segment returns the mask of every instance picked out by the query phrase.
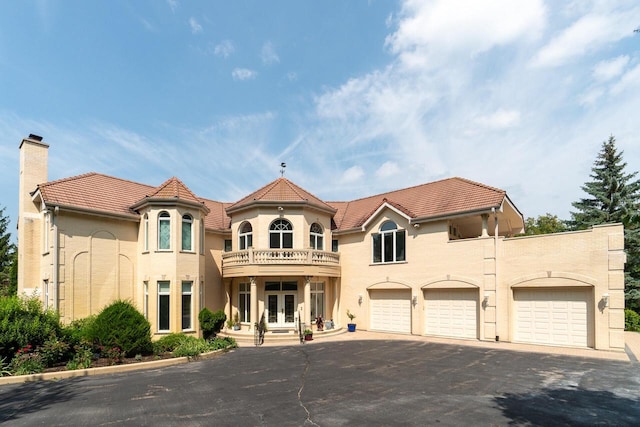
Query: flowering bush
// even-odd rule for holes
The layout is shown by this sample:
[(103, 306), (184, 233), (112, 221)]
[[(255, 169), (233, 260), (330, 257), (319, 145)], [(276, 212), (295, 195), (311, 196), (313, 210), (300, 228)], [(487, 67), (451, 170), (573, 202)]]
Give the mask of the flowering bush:
[(25, 347), (18, 350), (11, 363), (11, 368), (14, 375), (24, 375), (43, 372), (44, 368), (44, 363), (40, 354), (36, 352), (32, 352), (32, 347), (30, 344)]
[(122, 363), (125, 354), (119, 347), (115, 346), (113, 347), (100, 347), (100, 352), (102, 356), (108, 358), (112, 365)]

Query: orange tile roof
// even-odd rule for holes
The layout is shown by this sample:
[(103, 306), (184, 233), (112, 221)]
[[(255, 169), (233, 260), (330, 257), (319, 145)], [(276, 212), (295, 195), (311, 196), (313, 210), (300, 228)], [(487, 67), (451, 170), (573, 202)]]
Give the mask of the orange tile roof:
[(476, 210), (489, 209), (500, 206), (506, 195), (505, 191), (461, 178), (456, 177), (447, 179), (372, 196), (348, 202), (327, 202), (338, 210), (334, 217), (338, 230), (347, 230), (362, 226), (379, 207), (386, 203), (401, 211), (411, 218), (430, 218), (451, 215)]
[(46, 204), (78, 208), (116, 214), (136, 215), (130, 208), (133, 204), (154, 190), (154, 187), (97, 173), (88, 173), (80, 175), (40, 184), (38, 188)]
[(303, 189), (287, 179), (283, 177), (281, 177), (266, 185), (233, 204), (227, 209), (231, 212), (249, 206), (255, 202), (301, 202), (309, 204), (331, 212), (336, 211), (332, 207), (312, 194)]
[(174, 177), (157, 187), (150, 186), (96, 173), (90, 173), (41, 184), (38, 187), (45, 203), (114, 214), (137, 215), (131, 208), (146, 198), (178, 198), (192, 202), (202, 203), (210, 211), (205, 219), (205, 228), (222, 231), (229, 230), (231, 220), (228, 213), (256, 202), (304, 202), (334, 213), (333, 220), (337, 231), (354, 229), (362, 226), (385, 202), (413, 219), (427, 219), (499, 207), (507, 195), (505, 191), (461, 178), (456, 177), (345, 202), (324, 202), (285, 178), (279, 178), (235, 203), (225, 203), (196, 197), (179, 179)]

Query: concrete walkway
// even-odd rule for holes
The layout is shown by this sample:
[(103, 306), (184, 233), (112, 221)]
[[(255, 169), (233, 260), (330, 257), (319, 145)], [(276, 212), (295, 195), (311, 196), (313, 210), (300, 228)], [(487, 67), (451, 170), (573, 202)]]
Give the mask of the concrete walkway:
[[(626, 352), (620, 352), (596, 350), (589, 348), (580, 348), (538, 345), (504, 342), (497, 342), (446, 338), (365, 331), (359, 330), (354, 333), (349, 333), (342, 329), (341, 333), (335, 333), (324, 335), (314, 334), (314, 340), (305, 342), (305, 345), (325, 344), (329, 342), (351, 340), (405, 340), (437, 343), (490, 349), (494, 349), (569, 356), (601, 359), (638, 362), (640, 358), (640, 332), (625, 332)], [(270, 346), (301, 345), (295, 337), (289, 340), (273, 339), (267, 334), (263, 346)], [(254, 346), (253, 340), (247, 340), (237, 339), (238, 345), (242, 347)]]

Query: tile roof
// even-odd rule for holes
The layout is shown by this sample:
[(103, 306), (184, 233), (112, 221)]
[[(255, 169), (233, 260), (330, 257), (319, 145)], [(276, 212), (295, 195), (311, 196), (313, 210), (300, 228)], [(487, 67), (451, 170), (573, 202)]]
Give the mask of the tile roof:
[(426, 219), (479, 210), (489, 210), (493, 207), (499, 207), (507, 195), (505, 191), (461, 178), (456, 177), (349, 201), (337, 202), (324, 202), (285, 178), (279, 178), (235, 203), (225, 203), (197, 197), (178, 179), (174, 177), (157, 187), (147, 185), (96, 173), (89, 173), (42, 184), (38, 187), (45, 203), (115, 214), (137, 215), (131, 208), (146, 198), (178, 198), (192, 202), (202, 203), (210, 211), (204, 220), (206, 228), (220, 231), (229, 230), (231, 220), (228, 213), (256, 202), (301, 202), (310, 204), (333, 213), (333, 220), (336, 230), (348, 230), (360, 227), (386, 202), (412, 219)]
[(154, 187), (97, 173), (88, 173), (37, 185), (45, 204), (72, 207), (115, 214), (136, 215), (129, 207), (154, 190)]
[(379, 207), (386, 203), (396, 208), (411, 218), (425, 218), (444, 216), (476, 210), (489, 209), (500, 206), (506, 195), (506, 191), (461, 178), (456, 177), (385, 193), (347, 202), (327, 202), (337, 210), (334, 219), (339, 230), (346, 230), (362, 226)]
[(336, 210), (320, 199), (283, 177), (281, 177), (264, 186), (228, 207), (228, 211), (232, 212), (245, 207), (249, 206), (255, 202), (300, 202), (309, 204), (331, 212)]

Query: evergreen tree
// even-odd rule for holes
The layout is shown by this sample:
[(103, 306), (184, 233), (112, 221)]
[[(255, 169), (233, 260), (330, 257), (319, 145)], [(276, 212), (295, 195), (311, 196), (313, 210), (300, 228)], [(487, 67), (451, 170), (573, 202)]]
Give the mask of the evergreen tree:
[(9, 217), (4, 215), (5, 208), (4, 207), (0, 209), (0, 294), (12, 294), (17, 287), (17, 278), (15, 274), (14, 275), (17, 261), (17, 253), (15, 245), (11, 243), (11, 234), (7, 232), (7, 230), (9, 223)]
[(618, 152), (615, 143), (615, 139), (612, 135), (608, 140), (604, 142), (592, 169), (591, 177), (592, 181), (586, 182), (581, 188), (589, 196), (571, 204), (577, 211), (571, 213), (572, 217), (568, 224), (575, 230), (585, 229), (594, 225), (619, 222), (625, 225), (625, 248), (627, 255), (627, 260), (625, 278), (625, 296), (627, 307), (640, 312), (640, 221), (638, 215), (640, 207), (640, 180), (634, 179), (639, 172), (625, 173), (626, 164), (623, 160), (623, 151)]

